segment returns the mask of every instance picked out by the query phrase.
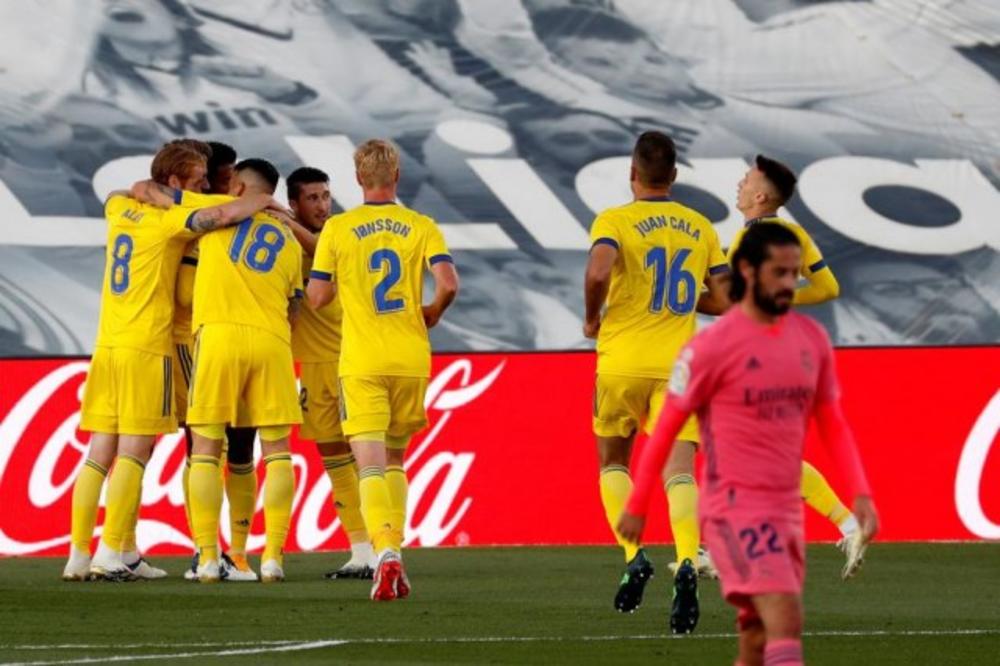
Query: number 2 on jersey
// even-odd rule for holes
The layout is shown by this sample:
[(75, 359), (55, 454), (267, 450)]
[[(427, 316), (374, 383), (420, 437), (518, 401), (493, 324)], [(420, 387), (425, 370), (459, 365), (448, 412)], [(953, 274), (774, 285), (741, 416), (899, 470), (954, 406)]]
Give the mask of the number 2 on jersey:
[[(278, 228), (270, 224), (261, 224), (256, 229), (253, 240), (243, 256), (244, 263), (253, 270), (260, 272), (269, 272), (273, 267), (278, 254), (285, 244), (285, 237)], [(229, 248), (229, 257), (235, 264), (239, 261), (251, 227), (251, 220), (247, 219), (237, 226), (237, 231)]]
[(369, 262), (369, 272), (380, 272), (387, 266), (386, 273), (375, 287), (373, 294), (376, 312), (380, 314), (395, 312), (403, 310), (406, 302), (401, 298), (391, 299), (387, 297), (388, 293), (399, 281), (402, 277), (402, 269), (400, 257), (396, 252), (390, 249), (380, 249), (372, 253)]
[[(661, 313), (665, 303), (672, 313), (680, 315), (688, 314), (694, 310), (697, 297), (696, 282), (694, 276), (683, 268), (683, 263), (692, 251), (688, 248), (680, 249), (668, 263), (667, 247), (654, 247), (647, 252), (645, 259), (645, 269), (653, 268), (653, 283), (652, 294), (649, 310), (653, 313)], [(684, 297), (681, 301), (681, 291), (683, 285)]]

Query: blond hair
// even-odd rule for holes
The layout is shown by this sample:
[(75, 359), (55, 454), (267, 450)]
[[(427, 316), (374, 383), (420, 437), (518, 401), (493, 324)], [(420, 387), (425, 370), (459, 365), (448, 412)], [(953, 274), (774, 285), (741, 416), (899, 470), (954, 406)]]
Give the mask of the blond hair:
[(354, 154), (354, 161), (358, 177), (364, 188), (373, 189), (390, 186), (395, 182), (399, 168), (399, 153), (393, 144), (387, 141), (378, 139), (373, 139), (367, 141), (357, 148)]

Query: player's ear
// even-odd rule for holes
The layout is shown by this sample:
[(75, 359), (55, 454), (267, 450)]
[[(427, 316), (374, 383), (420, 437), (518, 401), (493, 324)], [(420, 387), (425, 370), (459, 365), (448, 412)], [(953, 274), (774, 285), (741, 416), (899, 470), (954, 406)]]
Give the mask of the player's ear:
[(361, 186), (363, 190), (364, 188), (364, 184), (361, 177), (360, 173), (356, 172), (356, 180), (359, 186)]
[(398, 184), (400, 177), (400, 171), (398, 168), (395, 170), (394, 179), (394, 184)]
[(172, 174), (168, 176), (167, 185), (168, 186), (176, 190), (181, 190), (181, 179), (177, 176)]
[(630, 182), (635, 182), (637, 179), (637, 171), (634, 165), (630, 165)]
[(676, 180), (678, 172), (676, 166), (672, 169), (669, 179), (668, 186), (672, 185)]

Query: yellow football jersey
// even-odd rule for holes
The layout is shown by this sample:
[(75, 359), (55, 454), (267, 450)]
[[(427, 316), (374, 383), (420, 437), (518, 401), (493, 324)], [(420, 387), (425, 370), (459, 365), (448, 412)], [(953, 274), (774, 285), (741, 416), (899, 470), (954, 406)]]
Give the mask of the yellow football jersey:
[(812, 274), (826, 267), (825, 261), (818, 248), (806, 230), (800, 225), (779, 217), (762, 217), (747, 221), (734, 237), (727, 252), (727, 258), (730, 260), (748, 228), (756, 222), (764, 222), (781, 224), (795, 233), (802, 247), (802, 265), (801, 274), (808, 279)]
[[(318, 310), (314, 310), (308, 303), (304, 303), (292, 333), (292, 345), (294, 358), (298, 361), (306, 363), (333, 362), (337, 361), (340, 353), (343, 312), (338, 293), (331, 302)], [(313, 262), (313, 258), (303, 254), (303, 277), (307, 278), (311, 270)]]
[[(193, 324), (196, 330), (205, 324), (218, 323), (242, 324), (266, 330), (290, 343), (291, 334), (287, 316), (289, 298), (302, 295), (302, 248), (284, 224), (264, 213), (259, 213), (236, 225), (204, 234), (199, 243), (199, 256), (194, 289)], [(219, 197), (214, 203), (232, 199)]]
[(602, 212), (595, 220), (591, 229), (592, 244), (608, 244), (619, 250), (612, 272), (606, 310), (597, 339), (598, 373), (657, 378), (669, 378), (674, 359), (682, 346), (695, 334), (695, 311), (702, 285), (707, 275), (728, 270), (717, 234), (710, 221), (698, 212), (666, 198), (640, 200)]
[(197, 239), (188, 243), (184, 250), (178, 270), (175, 292), (175, 308), (173, 324), (173, 340), (178, 343), (189, 343), (193, 335), (192, 326), (192, 308), (195, 276), (198, 259), (198, 243)]
[(427, 377), (430, 371), (430, 343), (422, 312), (423, 270), (435, 263), (452, 260), (441, 231), (432, 219), (396, 203), (390, 202), (382, 204), (366, 204), (329, 218), (320, 237), (310, 277), (335, 281), (344, 311), (340, 376), (365, 375), (381, 375)]
[(119, 195), (110, 197), (105, 206), (108, 229), (105, 271), (96, 346), (127, 347), (169, 356), (171, 351), (176, 275), (186, 243), (199, 235), (186, 225), (192, 210), (179, 207), (163, 210), (128, 197)]

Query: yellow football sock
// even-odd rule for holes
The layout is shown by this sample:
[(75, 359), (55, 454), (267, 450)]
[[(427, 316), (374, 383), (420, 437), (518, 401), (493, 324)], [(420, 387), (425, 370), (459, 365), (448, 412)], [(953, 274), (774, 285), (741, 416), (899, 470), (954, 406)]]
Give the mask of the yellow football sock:
[(698, 490), (694, 477), (690, 474), (676, 474), (667, 481), (666, 486), (669, 508), (671, 528), (674, 537), (678, 565), (688, 558), (696, 565), (700, 538), (700, 530), (697, 511), (698, 499)]
[(185, 461), (185, 466), (182, 475), (182, 483), (184, 498), (184, 506), (189, 532), (193, 540), (194, 528), (191, 515), (190, 496), (190, 481), (191, 461), (189, 455)]
[(262, 563), (274, 559), (281, 565), (283, 549), (288, 534), (294, 498), (295, 486), (294, 472), (290, 453), (277, 453), (264, 457), (266, 473), (264, 493), (265, 537), (265, 547), (261, 558)]
[(333, 500), (335, 508), (344, 530), (351, 544), (368, 542), (369, 538), (360, 506), (360, 494), (358, 474), (353, 455), (349, 454), (322, 457), (323, 464), (333, 489)]
[(393, 536), (392, 547), (397, 550), (401, 549), (405, 536), (408, 482), (406, 474), (403, 467), (394, 465), (386, 467), (385, 478), (389, 494), (390, 506), (390, 521)]
[(618, 542), (623, 548), (626, 563), (630, 562), (638, 552), (640, 545), (626, 540), (618, 534), (616, 526), (621, 516), (632, 489), (632, 483), (628, 468), (621, 465), (609, 465), (601, 469), (599, 480), (601, 498), (608, 522)]
[(122, 540), (121, 549), (123, 553), (127, 553), (137, 551), (136, 529), (141, 505), (141, 489), (140, 493), (136, 496), (133, 508), (128, 523), (128, 528)]
[(838, 526), (845, 520), (851, 516), (851, 512), (840, 500), (823, 475), (812, 465), (804, 461), (802, 462), (801, 494), (807, 504)]
[(95, 524), (101, 490), (108, 470), (92, 460), (87, 458), (74, 484), (72, 500), (71, 523), (71, 542), (76, 549), (85, 553), (89, 553)]
[(209, 455), (192, 455), (189, 483), (190, 491), (190, 506), (193, 536), (200, 553), (202, 563), (218, 559), (218, 526), (222, 500), (222, 491), (219, 481), (219, 458)]
[(107, 507), (102, 541), (113, 551), (121, 552), (124, 536), (129, 531), (137, 500), (141, 493), (142, 479), (145, 466), (140, 460), (127, 455), (119, 455), (108, 480)]
[(231, 533), (230, 550), (235, 553), (244, 554), (246, 550), (246, 544), (256, 507), (257, 491), (257, 478), (255, 465), (251, 462), (244, 464), (237, 464), (229, 463), (225, 486), (225, 490), (229, 503), (229, 513)]
[(362, 468), (359, 473), (359, 484), (361, 507), (367, 529), (372, 541), (374, 549), (377, 553), (387, 548), (392, 548), (394, 540), (391, 530), (391, 505), (388, 486), (383, 470), (375, 466)]

